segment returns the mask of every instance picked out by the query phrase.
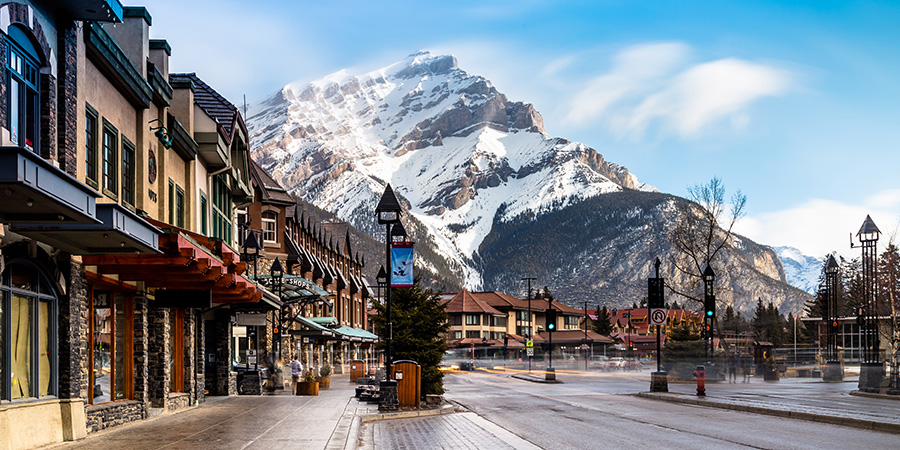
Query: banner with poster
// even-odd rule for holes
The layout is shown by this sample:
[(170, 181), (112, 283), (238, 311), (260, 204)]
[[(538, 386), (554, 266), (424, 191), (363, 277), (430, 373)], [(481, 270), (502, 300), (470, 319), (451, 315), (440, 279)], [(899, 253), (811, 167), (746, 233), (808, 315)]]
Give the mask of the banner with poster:
[(391, 287), (413, 287), (413, 242), (393, 242), (391, 250), (391, 278), (390, 283)]

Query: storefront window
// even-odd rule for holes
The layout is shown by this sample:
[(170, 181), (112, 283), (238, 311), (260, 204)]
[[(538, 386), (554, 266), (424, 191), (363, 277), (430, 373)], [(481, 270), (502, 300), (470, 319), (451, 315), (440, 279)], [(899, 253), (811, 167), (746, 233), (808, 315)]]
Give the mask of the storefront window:
[(184, 314), (182, 309), (178, 308), (172, 308), (169, 315), (170, 327), (170, 331), (168, 359), (168, 364), (170, 376), (170, 381), (169, 392), (184, 392), (183, 363), (184, 354), (183, 351), (184, 333), (183, 320)]
[(118, 292), (93, 290), (91, 307), (92, 327), (91, 334), (92, 364), (91, 381), (91, 403), (100, 403), (115, 400), (131, 398), (132, 374), (131, 354), (132, 329), (130, 325), (132, 314), (131, 298)]
[(31, 398), (39, 396), (55, 395), (55, 348), (53, 342), (56, 327), (55, 312), (55, 300), (49, 287), (43, 279), (39, 280), (37, 271), (30, 264), (13, 262), (8, 265), (2, 277), (0, 304), (0, 400), (13, 400)]
[(33, 345), (32, 310), (29, 297), (13, 294), (11, 300), (11, 327), (10, 331), (11, 349), (11, 366), (10, 374), (12, 382), (12, 400), (30, 397), (32, 382), (32, 363)]
[(93, 330), (92, 334), (93, 340), (92, 350), (93, 354), (93, 403), (98, 403), (110, 401), (111, 395), (112, 358), (111, 360), (112, 348), (113, 324), (111, 314), (110, 293), (95, 293), (93, 300)]
[(130, 349), (127, 342), (127, 337), (132, 335), (130, 325), (129, 327), (128, 313), (131, 309), (126, 306), (126, 299), (121, 293), (115, 293), (115, 338), (114, 381), (115, 399), (118, 400), (128, 398), (128, 390), (131, 380), (128, 361), (130, 360)]

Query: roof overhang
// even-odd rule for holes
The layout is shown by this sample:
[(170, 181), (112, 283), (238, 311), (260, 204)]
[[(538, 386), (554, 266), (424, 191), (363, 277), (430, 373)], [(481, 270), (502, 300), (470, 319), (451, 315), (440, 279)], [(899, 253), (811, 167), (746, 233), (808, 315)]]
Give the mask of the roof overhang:
[(63, 2), (59, 2), (58, 6), (64, 10), (72, 19), (79, 20), (103, 21), (112, 22), (122, 22), (124, 9), (122, 4), (117, 0), (68, 0)]
[(194, 132), (194, 138), (198, 146), (198, 152), (201, 157), (206, 163), (210, 172), (228, 167), (230, 161), (227, 150), (227, 145), (218, 132)]
[(0, 147), (0, 222), (11, 223), (48, 223), (59, 224), (64, 223), (95, 224), (100, 223), (96, 216), (96, 199), (102, 196), (98, 193), (26, 148), (20, 147)]
[(98, 224), (72, 224), (60, 223), (38, 224), (11, 224), (10, 230), (39, 241), (44, 242), (67, 252), (78, 255), (121, 254), (160, 254), (159, 245), (159, 236), (160, 230), (119, 204), (101, 204), (96, 206), (96, 217), (102, 222)]

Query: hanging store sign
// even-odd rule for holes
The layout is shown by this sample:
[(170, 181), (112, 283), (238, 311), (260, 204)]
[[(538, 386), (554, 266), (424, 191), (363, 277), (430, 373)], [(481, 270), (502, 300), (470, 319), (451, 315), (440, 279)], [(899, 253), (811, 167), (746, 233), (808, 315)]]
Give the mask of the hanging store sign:
[(413, 261), (414, 257), (413, 250), (413, 242), (393, 242), (391, 250), (391, 287), (409, 287), (413, 286)]
[(236, 324), (240, 326), (266, 326), (266, 314), (236, 313)]

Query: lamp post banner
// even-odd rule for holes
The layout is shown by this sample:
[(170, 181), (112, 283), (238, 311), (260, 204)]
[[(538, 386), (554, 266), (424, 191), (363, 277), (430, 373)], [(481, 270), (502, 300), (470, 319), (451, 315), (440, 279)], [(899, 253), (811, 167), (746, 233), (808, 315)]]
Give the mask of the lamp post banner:
[(413, 248), (413, 242), (393, 242), (391, 249), (391, 287), (413, 287), (413, 261), (414, 257)]

